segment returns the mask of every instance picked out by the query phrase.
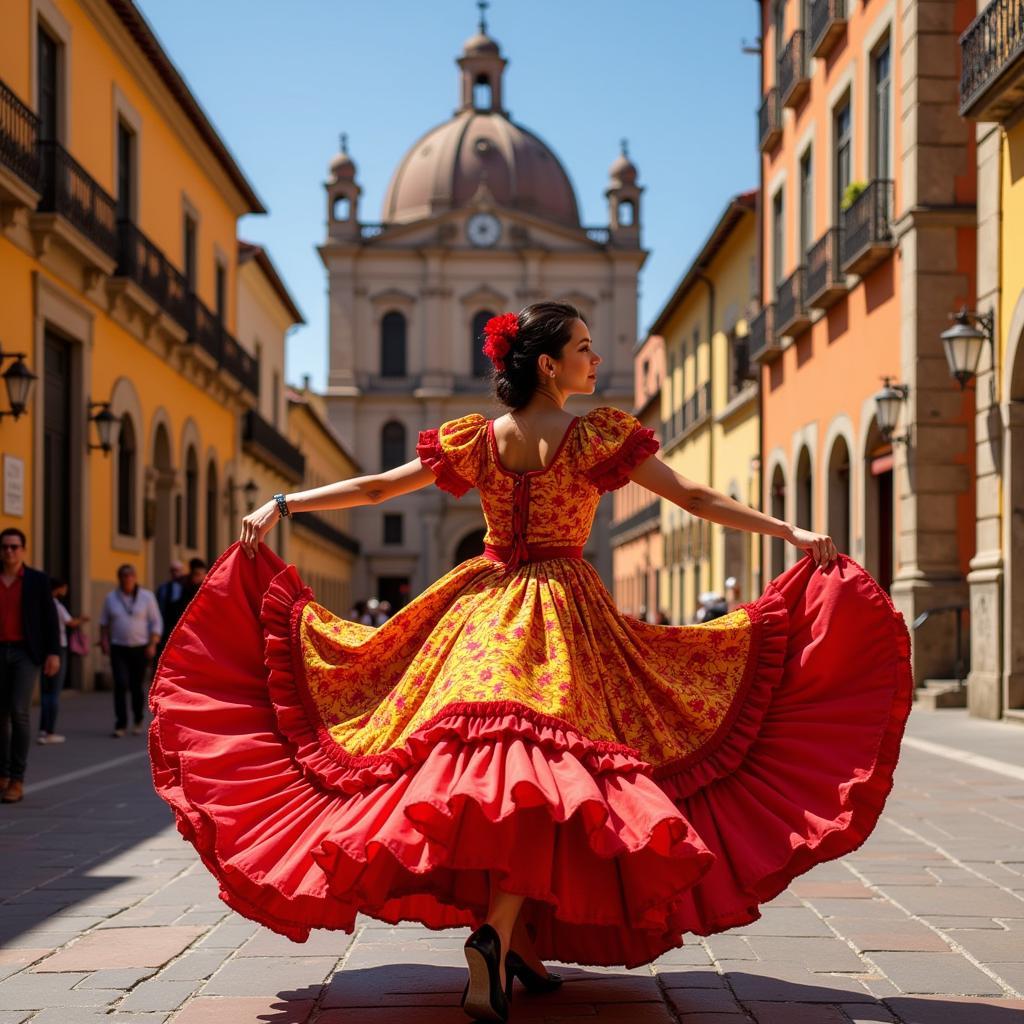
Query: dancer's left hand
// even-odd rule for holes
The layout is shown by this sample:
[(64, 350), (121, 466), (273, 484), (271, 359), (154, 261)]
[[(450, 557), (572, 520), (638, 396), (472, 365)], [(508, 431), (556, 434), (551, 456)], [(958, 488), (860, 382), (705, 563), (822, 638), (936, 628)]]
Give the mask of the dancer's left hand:
[(276, 502), (271, 499), (254, 511), (243, 517), (239, 541), (241, 548), (250, 558), (254, 557), (262, 540), (273, 526), (280, 516)]
[(823, 570), (834, 562), (838, 556), (838, 549), (829, 535), (816, 533), (793, 526), (787, 540), (810, 555), (817, 565)]

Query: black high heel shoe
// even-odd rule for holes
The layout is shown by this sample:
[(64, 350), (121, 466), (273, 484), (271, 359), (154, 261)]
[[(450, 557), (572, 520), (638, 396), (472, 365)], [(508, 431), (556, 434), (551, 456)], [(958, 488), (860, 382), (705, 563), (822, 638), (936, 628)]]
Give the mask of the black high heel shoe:
[(510, 983), (509, 987), (511, 991), (511, 979), (517, 976), (528, 991), (534, 993), (541, 993), (550, 992), (560, 987), (563, 982), (562, 976), (550, 971), (545, 975), (541, 975), (528, 966), (517, 953), (511, 950), (507, 954), (505, 963), (507, 976)]
[(500, 938), (493, 927), (486, 923), (471, 934), (463, 946), (469, 970), (469, 979), (463, 996), (462, 1007), (471, 1018), (478, 1021), (496, 1021), (502, 1024), (508, 1020), (509, 1010), (508, 991), (511, 987), (511, 977), (506, 966), (507, 989), (502, 987), (500, 978), (501, 946)]

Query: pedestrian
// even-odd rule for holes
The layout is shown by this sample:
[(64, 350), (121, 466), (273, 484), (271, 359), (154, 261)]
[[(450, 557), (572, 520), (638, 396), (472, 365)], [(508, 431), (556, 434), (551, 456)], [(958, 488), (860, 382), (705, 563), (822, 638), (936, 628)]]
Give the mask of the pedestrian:
[(68, 590), (67, 581), (51, 576), (50, 587), (58, 620), (60, 651), (60, 666), (58, 672), (49, 677), (43, 677), (41, 681), (39, 735), (37, 741), (40, 744), (64, 743), (67, 737), (55, 731), (60, 699), (67, 673), (69, 653), (68, 630), (77, 628), (90, 620), (88, 615), (73, 617), (64, 603)]
[(392, 613), (392, 607), (390, 601), (384, 599), (379, 602), (378, 609), (378, 620), (377, 625), (381, 625), (391, 617)]
[(658, 609), (656, 623), (658, 625), (670, 625), (671, 623), (670, 617), (665, 609)]
[(204, 560), (198, 557), (193, 557), (189, 562), (188, 569), (182, 578), (177, 598), (170, 603), (164, 625), (164, 635), (168, 636), (199, 589), (208, 569), (207, 564)]
[(157, 653), (158, 658), (173, 626), (170, 610), (180, 599), (181, 592), (186, 576), (186, 570), (183, 562), (177, 558), (170, 561), (168, 578), (159, 584), (155, 592), (158, 606), (163, 622), (163, 630)]
[[(889, 792), (913, 692), (907, 625), (878, 584), (827, 537), (783, 521), (682, 476), (659, 458), (657, 436), (630, 413), (604, 404), (572, 417), (564, 408), (569, 395), (593, 395), (601, 360), (579, 311), (563, 303), (543, 302), (492, 318), (485, 327), (493, 393), (508, 411), (493, 420), (473, 411), (419, 433), (415, 459), (388, 470), (270, 499), (242, 519), (239, 541), (222, 556), (180, 621), (153, 681), (151, 747), (154, 783), (235, 910), (299, 942), (315, 927), (354, 930), (360, 912), (389, 922), (418, 921), (433, 929), (470, 926), (463, 1008), (473, 1019), (507, 1021), (514, 978), (534, 992), (552, 991), (562, 983), (542, 960), (635, 967), (651, 962), (692, 934), (706, 935), (751, 922), (799, 874), (860, 847), (875, 826)], [(654, 626), (624, 615), (583, 551), (603, 494), (631, 481), (707, 521), (778, 537), (806, 553), (730, 621), (713, 628)], [(280, 518), (296, 512), (374, 506), (432, 483), (457, 497), (477, 487), (487, 528), (484, 552), (460, 562), (401, 609), (393, 628), (367, 631), (318, 604), (296, 570), (261, 542)]]
[(376, 597), (372, 597), (367, 600), (365, 610), (361, 619), (362, 624), (376, 627), (380, 625), (379, 614), (379, 601)]
[(53, 677), (60, 669), (60, 649), (58, 619), (46, 573), (25, 564), (26, 536), (19, 528), (7, 527), (0, 532), (0, 695), (0, 801), (9, 804), (21, 801), (24, 795), (24, 780), (30, 743), (30, 706), (37, 679)]
[(366, 602), (363, 598), (355, 601), (347, 616), (348, 620), (359, 623), (363, 623), (363, 617), (366, 613)]
[(141, 734), (143, 730), (144, 704), (143, 688), (147, 666), (156, 656), (157, 645), (162, 634), (162, 620), (154, 593), (138, 583), (135, 566), (125, 563), (117, 569), (118, 585), (106, 596), (99, 620), (102, 651), (109, 656), (114, 690), (115, 723), (111, 737), (123, 737), (128, 726), (127, 695), (131, 696), (133, 719), (132, 734)]

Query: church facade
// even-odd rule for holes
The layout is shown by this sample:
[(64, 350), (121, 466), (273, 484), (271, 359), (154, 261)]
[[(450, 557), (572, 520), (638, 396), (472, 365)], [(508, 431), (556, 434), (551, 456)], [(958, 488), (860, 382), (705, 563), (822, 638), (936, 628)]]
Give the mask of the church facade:
[[(506, 411), (489, 394), (490, 362), (482, 352), (482, 327), (490, 316), (545, 299), (567, 300), (579, 308), (604, 359), (595, 395), (573, 397), (566, 408), (577, 415), (604, 403), (631, 409), (633, 397), (632, 355), (637, 336), (637, 277), (647, 255), (640, 243), (640, 196), (636, 169), (624, 152), (610, 168), (607, 226), (583, 226), (571, 180), (552, 150), (537, 136), (512, 120), (504, 105), (505, 59), (481, 20), (479, 32), (467, 41), (459, 58), (459, 105), (451, 118), (422, 135), (400, 161), (387, 188), (380, 223), (362, 220), (356, 167), (344, 144), (330, 165), (326, 187), (328, 236), (318, 249), (327, 272), (329, 301), (329, 370), (326, 400), (331, 421), (366, 472), (384, 471), (414, 458), (418, 432), (474, 410), (492, 418)], [(458, 500), (435, 488), (426, 488), (382, 504), (353, 510), (350, 523), (362, 551), (353, 593), (380, 597), (398, 608), (461, 560), (482, 552), (483, 518), (473, 491)], [(611, 585), (610, 498), (605, 498), (584, 554)]]

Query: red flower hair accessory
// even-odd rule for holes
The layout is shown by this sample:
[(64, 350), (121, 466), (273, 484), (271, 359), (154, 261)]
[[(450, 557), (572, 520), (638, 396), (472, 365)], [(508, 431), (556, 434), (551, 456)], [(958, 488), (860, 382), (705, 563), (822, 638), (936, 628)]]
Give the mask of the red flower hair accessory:
[(519, 326), (517, 314), (509, 312), (490, 318), (485, 325), (484, 332), (486, 339), (482, 350), (492, 361), (498, 372), (506, 370), (504, 359), (518, 333)]

